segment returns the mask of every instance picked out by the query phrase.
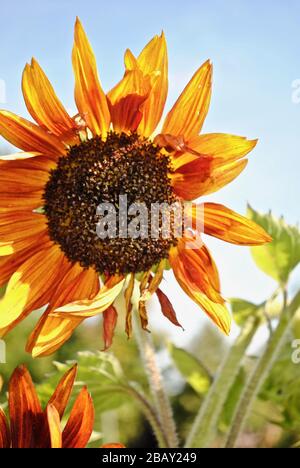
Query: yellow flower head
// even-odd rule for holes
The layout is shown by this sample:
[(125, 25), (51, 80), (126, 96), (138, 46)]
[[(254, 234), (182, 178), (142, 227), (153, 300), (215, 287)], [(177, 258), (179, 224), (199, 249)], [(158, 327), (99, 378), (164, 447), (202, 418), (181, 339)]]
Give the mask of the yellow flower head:
[[(52, 353), (67, 341), (81, 321), (102, 313), (105, 347), (110, 346), (118, 315), (115, 302), (119, 295), (124, 294), (126, 309), (126, 332), (131, 336), (133, 300), (138, 283), (139, 292), (137, 304), (143, 329), (148, 327), (146, 302), (153, 294), (157, 295), (163, 313), (170, 321), (179, 326), (172, 304), (159, 287), (165, 269), (171, 267), (181, 287), (225, 333), (229, 332), (231, 319), (221, 295), (217, 269), (208, 249), (198, 238), (199, 211), (204, 221), (204, 233), (238, 245), (259, 245), (270, 240), (269, 236), (255, 224), (222, 205), (211, 203), (197, 204), (191, 202), (199, 197), (217, 191), (237, 177), (248, 163), (245, 157), (257, 144), (242, 137), (223, 134), (200, 134), (210, 104), (212, 80), (212, 65), (208, 60), (196, 72), (166, 117), (158, 133), (157, 128), (163, 114), (168, 88), (168, 70), (167, 49), (164, 34), (154, 37), (136, 58), (128, 49), (125, 54), (125, 74), (119, 83), (106, 94), (101, 87), (94, 54), (81, 24), (77, 18), (72, 59), (75, 78), (75, 99), (79, 114), (71, 117), (58, 99), (48, 79), (36, 60), (26, 65), (23, 75), (22, 88), (26, 106), (36, 124), (7, 111), (0, 111), (0, 134), (23, 152), (1, 157), (0, 166), (1, 191), (0, 196), (0, 285), (8, 284), (0, 305), (0, 336), (3, 336), (35, 309), (48, 306), (29, 339), (27, 349), (35, 356), (44, 356)], [(97, 207), (101, 203), (109, 203), (119, 211), (119, 195), (126, 195), (130, 204), (142, 203), (148, 208), (156, 203), (169, 205), (190, 202), (188, 214), (191, 229), (183, 230), (181, 236), (165, 236), (160, 228), (157, 237), (128, 237), (100, 238), (96, 236)], [(176, 222), (174, 215), (171, 219), (174, 228)]]

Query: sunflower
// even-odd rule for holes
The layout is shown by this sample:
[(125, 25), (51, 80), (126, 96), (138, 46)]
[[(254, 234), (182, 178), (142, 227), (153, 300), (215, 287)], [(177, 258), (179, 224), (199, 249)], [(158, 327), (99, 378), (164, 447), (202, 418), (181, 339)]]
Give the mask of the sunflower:
[[(27, 349), (34, 357), (49, 355), (59, 348), (85, 319), (102, 313), (105, 347), (110, 347), (118, 315), (116, 301), (119, 296), (124, 298), (126, 333), (131, 336), (133, 304), (138, 285), (137, 305), (143, 329), (147, 329), (148, 321), (146, 302), (156, 293), (163, 313), (175, 325), (180, 326), (171, 302), (159, 287), (165, 270), (171, 268), (181, 287), (225, 333), (229, 333), (231, 318), (221, 294), (218, 271), (209, 251), (199, 239), (201, 233), (197, 232), (199, 213), (204, 217), (204, 233), (232, 243), (242, 245), (257, 245), (270, 241), (269, 236), (257, 225), (222, 205), (212, 203), (196, 204), (193, 200), (218, 190), (236, 178), (248, 163), (245, 157), (258, 142), (227, 134), (200, 134), (210, 104), (212, 81), (212, 65), (208, 60), (196, 72), (157, 131), (163, 113), (168, 89), (168, 68), (166, 42), (163, 33), (153, 38), (136, 58), (129, 49), (125, 54), (125, 75), (106, 96), (99, 81), (95, 57), (81, 23), (77, 18), (72, 60), (75, 77), (75, 99), (79, 114), (71, 117), (60, 102), (44, 72), (35, 59), (24, 68), (22, 88), (26, 106), (36, 124), (7, 111), (0, 111), (0, 134), (23, 152), (1, 157), (0, 170), (1, 187), (0, 206), (0, 285), (8, 285), (0, 304), (0, 336), (4, 336), (35, 309), (47, 307), (28, 340)], [(157, 237), (115, 237), (102, 239), (95, 235), (97, 222), (97, 207), (102, 203), (112, 204), (118, 211), (119, 195), (126, 195), (130, 204), (142, 203), (148, 208), (156, 203), (168, 204), (190, 202), (188, 216), (192, 228), (183, 231), (181, 236), (163, 236), (161, 228)], [(189, 248), (191, 242), (195, 243), (194, 248)]]
[(4, 412), (0, 406), (0, 448), (83, 448), (87, 445), (93, 429), (94, 419), (94, 409), (92, 401), (87, 389), (83, 388), (77, 398), (71, 411), (70, 416), (63, 430), (60, 425), (73, 388), (77, 370), (76, 366), (72, 367), (62, 378), (44, 410), (42, 408), (30, 375), (25, 366), (19, 366), (13, 373), (9, 383), (8, 395), (9, 394), (8, 402), (10, 425)]

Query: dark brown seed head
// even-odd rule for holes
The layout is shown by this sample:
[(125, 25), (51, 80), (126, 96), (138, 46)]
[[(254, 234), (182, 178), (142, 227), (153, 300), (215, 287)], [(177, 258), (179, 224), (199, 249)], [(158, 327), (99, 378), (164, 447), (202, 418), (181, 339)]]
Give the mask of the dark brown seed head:
[[(163, 259), (168, 257), (169, 248), (177, 242), (172, 234), (167, 240), (162, 236), (160, 228), (158, 239), (151, 238), (151, 215), (148, 220), (148, 238), (120, 238), (118, 234), (120, 226), (119, 217), (119, 195), (127, 195), (128, 207), (134, 203), (142, 203), (147, 207), (150, 215), (152, 203), (164, 203), (171, 205), (177, 201), (171, 186), (169, 175), (171, 170), (169, 158), (161, 153), (160, 148), (149, 141), (134, 134), (129, 135), (110, 132), (105, 142), (99, 136), (71, 148), (67, 156), (60, 158), (56, 168), (52, 171), (44, 193), (44, 208), (48, 221), (49, 234), (53, 241), (57, 243), (70, 261), (79, 263), (84, 267), (93, 267), (98, 273), (114, 274), (146, 271)], [(104, 203), (110, 203), (115, 207), (117, 218), (117, 236), (113, 238), (99, 238), (96, 227), (99, 220), (96, 207)], [(132, 216), (127, 215), (127, 225), (132, 221)]]

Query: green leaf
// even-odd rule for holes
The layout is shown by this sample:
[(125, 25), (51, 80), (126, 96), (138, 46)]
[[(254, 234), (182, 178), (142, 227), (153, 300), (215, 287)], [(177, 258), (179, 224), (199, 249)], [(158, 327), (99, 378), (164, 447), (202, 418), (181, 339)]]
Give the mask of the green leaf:
[(197, 358), (186, 351), (176, 347), (170, 344), (170, 354), (177, 368), (182, 375), (189, 384), (197, 394), (202, 395), (206, 394), (211, 384), (212, 379), (207, 370), (203, 365)]
[(249, 317), (257, 315), (262, 315), (261, 305), (257, 305), (248, 301), (242, 299), (236, 298), (232, 298), (230, 301), (233, 316), (235, 321), (239, 326), (243, 327), (245, 324)]
[(282, 285), (286, 284), (290, 274), (300, 261), (300, 231), (298, 226), (292, 226), (287, 224), (283, 218), (275, 218), (270, 211), (268, 214), (261, 214), (255, 211), (249, 205), (248, 210), (248, 217), (266, 230), (273, 239), (271, 243), (261, 246), (251, 248), (252, 255), (255, 262), (262, 271)]

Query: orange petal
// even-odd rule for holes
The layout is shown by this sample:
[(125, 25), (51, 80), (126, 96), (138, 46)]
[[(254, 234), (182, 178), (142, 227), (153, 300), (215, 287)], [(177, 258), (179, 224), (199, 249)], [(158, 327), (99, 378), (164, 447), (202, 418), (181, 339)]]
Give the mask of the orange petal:
[(117, 443), (107, 443), (109, 444), (105, 444), (100, 447), (102, 448), (126, 448), (123, 444)]
[(99, 292), (99, 281), (97, 273), (92, 269), (84, 270), (76, 263), (61, 281), (57, 288), (53, 293), (50, 304), (36, 326), (28, 341), (26, 348), (27, 352), (32, 353), (33, 357), (40, 357), (52, 354), (55, 351), (66, 341), (68, 340), (76, 328), (84, 320), (81, 318), (77, 318), (65, 316), (61, 317), (54, 317), (50, 315), (55, 308), (67, 303), (70, 301), (94, 297)]
[(0, 336), (7, 332), (7, 328), (11, 329), (28, 315), (32, 311), (42, 306), (48, 302), (59, 279), (63, 273), (63, 266), (64, 255), (58, 247), (48, 244), (37, 253), (22, 264), (9, 280), (4, 297), (0, 300)]
[(118, 316), (116, 308), (112, 306), (110, 306), (107, 310), (103, 312), (103, 335), (104, 347), (103, 351), (105, 351), (111, 347), (113, 340), (114, 332), (117, 324), (117, 320)]
[(24, 366), (19, 366), (14, 372), (9, 383), (9, 408), (11, 428), (12, 448), (30, 448), (35, 446), (36, 441), (39, 436), (40, 429), (43, 419), (43, 414), (30, 374)]
[(44, 215), (23, 211), (25, 212), (15, 213), (17, 212), (3, 214), (0, 219), (0, 256), (9, 255), (24, 249), (31, 244), (34, 237), (38, 238), (44, 234), (47, 230), (47, 221)]
[(0, 449), (5, 449), (10, 448), (11, 441), (10, 438), (10, 432), (8, 424), (7, 419), (4, 412), (0, 406)]
[(0, 257), (0, 287), (6, 285), (14, 272), (28, 259), (34, 255), (41, 250), (41, 245), (46, 241), (48, 241), (48, 236), (42, 239), (38, 238), (36, 239), (35, 237), (28, 240), (28, 244), (24, 250), (20, 251), (16, 254), (14, 254), (4, 257)]
[(82, 300), (76, 301), (58, 308), (53, 313), (49, 314), (54, 317), (63, 318), (85, 318), (92, 317), (101, 313), (111, 306), (122, 290), (124, 285), (125, 279), (120, 277), (111, 277), (101, 289), (97, 295), (92, 300)]
[(247, 164), (247, 160), (236, 161), (221, 165), (215, 165), (212, 157), (204, 156), (203, 157), (199, 157), (181, 167), (172, 174), (170, 175), (173, 188), (176, 194), (186, 200), (195, 200), (201, 196), (216, 192), (231, 182), (243, 171)]
[(70, 415), (70, 417), (63, 432), (63, 448), (85, 448), (89, 440), (93, 430), (94, 420), (94, 409), (92, 400), (86, 388), (83, 388), (76, 400)]
[(206, 61), (195, 74), (184, 90), (167, 116), (161, 133), (177, 136), (183, 135), (186, 141), (200, 132), (209, 109), (210, 100), (211, 96), (212, 66), (209, 61)]
[(98, 76), (96, 61), (93, 51), (81, 23), (77, 17), (75, 28), (74, 44), (72, 56), (73, 67), (75, 76), (75, 99), (81, 117), (86, 121), (87, 125), (94, 135), (101, 135), (105, 136), (110, 127), (110, 116), (107, 102), (105, 94), (102, 89)]
[(1, 110), (0, 113), (0, 135), (2, 136), (12, 144), (17, 147), (25, 151), (41, 153), (53, 157), (58, 157), (64, 154), (66, 150), (64, 144), (56, 137), (46, 132), (45, 130), (23, 118), (16, 115), (10, 112)]
[(6, 193), (0, 192), (0, 214), (13, 211), (19, 211), (24, 210), (31, 211), (40, 207), (43, 206), (43, 191), (30, 192), (25, 195), (21, 192), (11, 193), (10, 192)]
[(141, 106), (146, 100), (151, 89), (149, 77), (144, 77), (141, 71), (136, 69), (131, 71), (127, 71), (123, 79), (109, 92), (107, 97), (114, 129), (117, 132), (123, 132), (135, 131), (140, 123), (142, 118)]
[(22, 192), (20, 193), (37, 192), (43, 190), (49, 178), (49, 172), (56, 167), (56, 163), (52, 160), (45, 157), (37, 157), (29, 159), (0, 162), (0, 193), (15, 193)]
[(24, 69), (22, 81), (22, 88), (25, 101), (27, 108), (31, 115), (38, 124), (48, 130), (55, 135), (60, 136), (73, 130), (75, 135), (76, 125), (72, 118), (69, 115), (57, 97), (51, 84), (44, 72), (35, 59), (32, 59), (31, 65), (27, 64)]
[(218, 271), (214, 261), (208, 249), (201, 241), (190, 235), (186, 235), (185, 237), (179, 240), (177, 248), (180, 258), (186, 269), (186, 275), (191, 284), (195, 285), (195, 287), (205, 294), (214, 302), (223, 304), (224, 300), (220, 294), (220, 283)]
[(77, 371), (77, 365), (74, 365), (62, 378), (56, 388), (51, 398), (48, 403), (48, 406), (52, 406), (56, 408), (60, 419), (62, 419), (67, 405), (69, 401), (75, 380)]
[(148, 97), (143, 106), (142, 110), (143, 116), (138, 128), (139, 133), (148, 138), (155, 130), (162, 116), (168, 92), (168, 65), (167, 46), (164, 34), (163, 32), (160, 36), (155, 36), (145, 47), (137, 59), (138, 66), (145, 76), (150, 76), (151, 82), (151, 90)]
[(179, 323), (177, 318), (176, 313), (172, 304), (168, 297), (164, 294), (162, 290), (158, 288), (156, 291), (156, 294), (158, 298), (161, 308), (163, 315), (170, 320), (170, 322), (179, 327), (183, 328), (181, 324)]
[(50, 404), (51, 405), (48, 405), (46, 410), (47, 414), (47, 418), (50, 436), (50, 440), (51, 448), (62, 448), (62, 435), (60, 419), (59, 414), (55, 406)]
[[(207, 296), (206, 292), (212, 293), (213, 289), (218, 285), (218, 279), (216, 276), (215, 268), (214, 264), (208, 264), (208, 270), (206, 275), (203, 269), (205, 267), (199, 268), (198, 275), (194, 263), (191, 270), (191, 264), (188, 257), (182, 257), (183, 249), (172, 248), (169, 260), (175, 276), (179, 284), (189, 297), (202, 308), (207, 315), (211, 318), (224, 333), (229, 334), (231, 323), (231, 317), (227, 309), (216, 290), (215, 291), (216, 298), (219, 302), (216, 302)], [(201, 276), (206, 276), (205, 279)]]
[(252, 221), (220, 204), (212, 203), (205, 203), (202, 205), (193, 207), (192, 212), (192, 220), (195, 226), (197, 223), (197, 217), (203, 217), (202, 223), (204, 226), (204, 232), (209, 235), (216, 237), (227, 242), (239, 245), (246, 245), (253, 246), (263, 244), (272, 240), (265, 230)]

